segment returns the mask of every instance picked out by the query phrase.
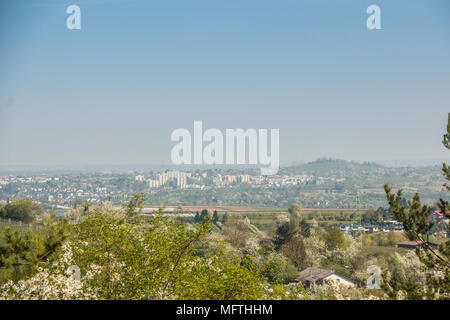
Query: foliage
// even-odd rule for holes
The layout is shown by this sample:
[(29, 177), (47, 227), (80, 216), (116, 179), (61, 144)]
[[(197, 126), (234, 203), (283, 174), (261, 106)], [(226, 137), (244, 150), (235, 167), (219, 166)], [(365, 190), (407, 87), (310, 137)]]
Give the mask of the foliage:
[[(127, 215), (131, 217), (131, 216), (135, 216), (137, 214), (137, 210), (140, 211), (142, 210), (146, 201), (146, 200), (143, 194), (142, 193), (140, 194), (134, 195), (132, 199), (129, 202), (127, 208)], [(86, 209), (85, 212), (87, 211)]]
[(223, 233), (228, 240), (229, 240), (230, 244), (237, 248), (244, 248), (251, 235), (247, 226), (244, 221), (239, 220), (235, 221), (229, 223), (223, 227)]
[(12, 202), (7, 204), (0, 208), (0, 218), (10, 219), (16, 221), (21, 221), (25, 223), (29, 223), (33, 221), (37, 215), (41, 214), (41, 209), (40, 205), (36, 203), (31, 200), (25, 199), (16, 199), (12, 200)]
[(225, 213), (222, 217), (222, 224), (226, 225), (225, 224), (228, 222), (229, 216), (228, 218), (228, 213)]
[(293, 262), (295, 266), (301, 270), (307, 267), (307, 256), (305, 247), (303, 239), (300, 235), (295, 235), (289, 239), (290, 240), (281, 246), (280, 252), (290, 259)]
[(34, 230), (30, 229), (22, 230), (15, 228), (7, 227), (0, 235), (0, 283), (7, 279), (17, 280), (29, 274), (35, 270), (40, 263), (51, 261), (53, 259), (52, 255), (57, 251), (66, 237), (67, 227), (67, 222), (64, 220), (56, 222), (46, 221), (39, 230)]
[(339, 248), (343, 248), (346, 247), (346, 241), (344, 235), (340, 230), (333, 226), (329, 227), (324, 237), (325, 243), (327, 247), (327, 249), (332, 250)]
[(219, 221), (219, 218), (217, 210), (214, 210), (213, 217), (213, 222), (216, 223)]
[(310, 224), (306, 222), (306, 219), (302, 219), (299, 226), (300, 230), (300, 234), (304, 237), (306, 238), (310, 236), (311, 234), (311, 226)]
[(301, 206), (297, 204), (292, 204), (288, 210), (289, 214), (290, 214), (289, 219), (285, 220), (281, 216), (280, 218), (276, 232), (276, 237), (274, 241), (276, 249), (279, 250), (283, 245), (287, 243), (296, 235), (300, 235), (304, 237), (310, 237), (311, 228), (305, 219), (300, 220), (302, 213)]
[[(408, 200), (406, 205), (400, 188), (395, 195), (386, 183), (384, 187), (386, 194), (387, 200), (392, 210), (393, 215), (402, 223), (405, 233), (410, 240), (416, 241), (421, 245), (416, 249), (416, 253), (421, 262), (428, 267), (426, 286), (421, 286), (411, 280), (404, 283), (398, 280), (398, 276), (394, 274), (389, 280), (387, 273), (384, 276), (384, 288), (391, 297), (396, 297), (403, 294), (410, 298), (450, 298), (450, 239), (441, 244), (437, 250), (429, 243), (424, 238), (434, 225), (429, 218), (433, 211), (433, 207), (423, 204), (418, 193), (415, 194), (412, 200)], [(440, 198), (439, 205), (445, 217), (450, 218), (448, 202)], [(449, 114), (447, 132), (444, 136), (443, 143), (446, 148), (450, 149), (449, 138), (450, 140), (450, 112)], [(443, 174), (447, 180), (450, 180), (450, 168), (445, 164), (443, 164)], [(449, 186), (445, 184), (447, 190), (450, 190)], [(449, 225), (447, 231), (450, 231)]]
[[(229, 255), (225, 249), (217, 250), (215, 254), (202, 257), (195, 254), (195, 245), (211, 231), (211, 224), (205, 223), (190, 225), (173, 219), (165, 218), (160, 215), (152, 219), (129, 217), (129, 206), (124, 210), (100, 210), (88, 212), (79, 223), (74, 223), (71, 227), (70, 234), (60, 255), (52, 264), (45, 266), (34, 275), (17, 283), (9, 282), (0, 288), (0, 296), (8, 298), (69, 299), (78, 298), (113, 299), (257, 299), (263, 295), (261, 278), (242, 263), (239, 257)], [(66, 268), (73, 264), (80, 268), (82, 277), (79, 285), (74, 288), (67, 285), (68, 277)]]
[(298, 276), (298, 270), (288, 258), (281, 254), (276, 252), (272, 252), (260, 258), (257, 264), (257, 272), (267, 279), (268, 282), (274, 284), (286, 284), (291, 282), (295, 280)]

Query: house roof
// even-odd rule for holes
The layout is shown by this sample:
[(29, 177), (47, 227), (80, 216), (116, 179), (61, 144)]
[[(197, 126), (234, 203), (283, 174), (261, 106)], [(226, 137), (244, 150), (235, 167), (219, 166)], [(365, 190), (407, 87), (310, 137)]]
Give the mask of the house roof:
[(304, 270), (300, 272), (297, 281), (302, 282), (308, 281), (310, 282), (314, 282), (319, 281), (335, 273), (334, 272), (333, 270), (328, 270), (310, 267), (309, 267)]
[[(415, 240), (411, 241), (404, 241), (397, 243), (398, 246), (402, 246), (417, 247), (423, 245), (423, 243)], [(427, 242), (429, 246), (436, 247), (437, 247), (437, 244), (431, 242)]]
[(412, 245), (416, 246), (421, 244), (417, 241), (413, 240), (414, 241), (403, 241), (398, 243), (398, 245)]

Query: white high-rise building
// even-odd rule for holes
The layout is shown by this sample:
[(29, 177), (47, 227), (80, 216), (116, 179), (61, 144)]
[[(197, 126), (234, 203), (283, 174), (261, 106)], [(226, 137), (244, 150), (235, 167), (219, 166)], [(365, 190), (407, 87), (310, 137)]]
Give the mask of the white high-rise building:
[(145, 176), (143, 175), (138, 175), (136, 176), (135, 177), (135, 181), (144, 181), (145, 180)]
[(183, 175), (181, 175), (177, 177), (177, 187), (180, 188), (185, 188), (186, 186), (186, 177)]
[(160, 184), (159, 180), (154, 180), (150, 179), (149, 178), (148, 183), (149, 188), (157, 188), (161, 185)]

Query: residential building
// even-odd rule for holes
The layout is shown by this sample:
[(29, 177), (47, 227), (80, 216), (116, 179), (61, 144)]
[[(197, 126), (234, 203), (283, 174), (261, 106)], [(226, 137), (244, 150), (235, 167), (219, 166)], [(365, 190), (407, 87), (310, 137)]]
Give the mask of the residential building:
[(342, 285), (350, 287), (356, 287), (356, 283), (353, 281), (338, 274), (332, 270), (328, 270), (310, 267), (309, 267), (304, 270), (300, 272), (298, 277), (296, 280), (301, 283), (308, 287), (313, 284), (327, 284)]

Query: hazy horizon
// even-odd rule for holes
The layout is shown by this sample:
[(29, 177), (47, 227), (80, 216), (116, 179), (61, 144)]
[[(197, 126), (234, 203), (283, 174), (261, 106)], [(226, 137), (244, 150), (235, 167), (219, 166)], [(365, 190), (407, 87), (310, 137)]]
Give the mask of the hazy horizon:
[[(260, 168), (256, 165), (184, 165), (162, 164), (122, 164), (118, 165), (110, 164), (73, 164), (25, 165), (6, 165), (0, 164), (0, 174), (5, 173), (11, 173), (24, 172), (28, 173), (39, 172), (43, 173), (52, 172), (106, 172), (110, 171), (115, 172), (146, 172), (155, 171), (174, 170), (189, 171), (215, 169), (230, 169), (235, 170), (256, 169)], [(303, 161), (281, 164), (279, 168), (287, 167), (291, 167), (313, 162), (322, 159), (339, 160), (355, 163), (370, 163), (392, 168), (401, 167), (409, 167), (416, 168), (421, 167), (440, 166), (443, 162), (450, 163), (450, 158), (434, 159), (402, 159), (392, 160), (370, 161), (360, 161), (323, 157), (310, 161)]]
[(119, 166), (132, 163), (170, 165), (171, 133), (178, 128), (192, 129), (194, 120), (202, 120), (205, 128), (253, 128), (280, 129), (280, 163), (307, 162), (324, 156), (341, 159), (374, 162), (395, 159), (413, 160), (446, 158), (447, 154), (441, 143), (449, 111), (450, 91), (450, 2), (442, 0), (431, 1), (377, 1), (381, 8), (382, 30), (368, 30), (366, 9), (374, 1), (281, 1), (253, 0), (237, 3), (200, 0), (189, 2), (108, 1), (100, 2), (78, 1), (81, 11), (81, 30), (66, 29), (67, 7), (72, 1), (47, 0), (37, 1), (1, 1), (0, 8), (0, 113), (0, 165), (64, 166), (109, 164)]

